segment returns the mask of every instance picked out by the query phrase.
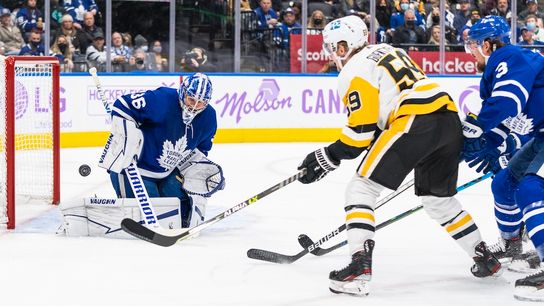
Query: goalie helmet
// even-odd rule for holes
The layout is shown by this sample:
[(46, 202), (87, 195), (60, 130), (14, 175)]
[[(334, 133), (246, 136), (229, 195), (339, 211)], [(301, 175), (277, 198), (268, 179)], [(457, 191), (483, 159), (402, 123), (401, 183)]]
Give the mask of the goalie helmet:
[(180, 105), (183, 111), (183, 122), (186, 124), (190, 124), (193, 118), (205, 109), (211, 99), (212, 93), (212, 84), (208, 76), (202, 73), (196, 73), (184, 79), (178, 91)]
[[(368, 30), (366, 25), (360, 17), (353, 15), (348, 16), (337, 19), (327, 24), (322, 32), (323, 38), (323, 49), (326, 54), (332, 57), (334, 61), (340, 60), (344, 60), (356, 49), (364, 46), (368, 41)], [(343, 57), (339, 57), (335, 54), (338, 49), (338, 44), (343, 41), (346, 42), (348, 49), (346, 53)]]

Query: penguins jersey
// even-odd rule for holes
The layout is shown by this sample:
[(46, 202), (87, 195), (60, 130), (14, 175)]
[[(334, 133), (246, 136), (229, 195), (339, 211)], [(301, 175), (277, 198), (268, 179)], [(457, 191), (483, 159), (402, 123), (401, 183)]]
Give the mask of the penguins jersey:
[(385, 130), (397, 118), (407, 115), (418, 115), (432, 113), (442, 108), (452, 111), (457, 112), (457, 108), (449, 95), (441, 89), (439, 85), (427, 78), (423, 71), (409, 58), (405, 51), (386, 44), (369, 45), (353, 56), (341, 71), (338, 78), (338, 86), (339, 94), (348, 111), (348, 121), (347, 126), (343, 128), (340, 141), (349, 146), (359, 148), (367, 147), (373, 141), (376, 129)]
[(492, 131), (496, 132), (495, 127), (505, 127), (514, 132), (523, 135), (528, 134), (532, 131), (544, 132), (544, 75), (544, 57), (537, 53), (512, 45), (508, 45), (495, 50), (489, 59), (480, 83), (480, 95), (483, 101), (481, 110), (478, 116), (478, 121), (482, 126), (485, 132)]
[(217, 129), (216, 112), (210, 104), (199, 114), (195, 117), (189, 125), (185, 125), (182, 119), (182, 111), (177, 90), (165, 87), (161, 87), (154, 90), (149, 90), (145, 92), (125, 95), (115, 101), (112, 108), (112, 114), (134, 122), (142, 132), (144, 140), (142, 151), (138, 160), (137, 166), (140, 170), (142, 176), (160, 179), (168, 176), (171, 172), (191, 150), (196, 149), (207, 155), (212, 146), (212, 141)]

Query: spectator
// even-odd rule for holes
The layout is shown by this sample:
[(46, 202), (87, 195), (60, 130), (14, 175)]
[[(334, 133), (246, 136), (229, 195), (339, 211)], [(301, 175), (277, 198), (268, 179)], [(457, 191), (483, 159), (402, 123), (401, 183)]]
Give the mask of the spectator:
[(119, 32), (114, 32), (112, 35), (112, 43), (111, 58), (113, 66), (116, 71), (126, 71), (129, 61), (132, 56), (132, 49), (127, 46), (123, 44), (123, 38)]
[[(429, 13), (427, 18), (426, 25), (427, 29), (431, 28), (434, 24), (435, 25), (439, 24), (440, 18), (440, 10), (438, 5), (433, 5), (432, 8)], [(455, 15), (450, 11), (449, 4), (448, 6), (446, 2), (445, 9), (445, 26), (451, 28), (456, 33), (457, 33), (453, 25), (454, 23), (454, 17)]]
[[(430, 38), (428, 42), (430, 46), (426, 48), (426, 51), (437, 51), (439, 50), (440, 40), (440, 35), (441, 37), (440, 31), (440, 27), (439, 25), (435, 25), (430, 28)], [(449, 44), (451, 43), (446, 39), (444, 43), (447, 45)], [(451, 49), (447, 46), (445, 48), (446, 51), (449, 51)]]
[(260, 5), (255, 11), (257, 16), (258, 24), (258, 29), (265, 29), (272, 28), (276, 26), (278, 22), (278, 16), (276, 12), (271, 8), (272, 4), (271, 0), (260, 0)]
[(308, 21), (307, 28), (308, 29), (307, 34), (321, 34), (321, 30), (325, 28), (326, 22), (326, 18), (324, 14), (321, 10), (314, 10), (311, 15)]
[[(432, 39), (432, 28), (435, 26), (439, 26), (440, 18), (440, 13), (439, 8), (435, 6), (432, 11), (429, 17), (427, 25), (429, 26), (429, 27), (426, 32), (426, 36)], [(450, 43), (457, 43), (457, 38), (456, 40), (457, 35), (456, 31), (446, 20), (445, 27), (445, 37), (449, 44)]]
[(283, 13), (283, 21), (280, 25), (282, 29), (282, 43), (281, 45), (283, 49), (288, 50), (290, 45), (289, 40), (290, 38), (290, 34), (301, 34), (301, 25), (296, 22), (296, 17), (292, 8), (287, 8)]
[(150, 62), (151, 70), (162, 72), (160, 71), (167, 71), (168, 69), (168, 60), (162, 54), (162, 46), (160, 41), (156, 39), (153, 43), (153, 45), (152, 52), (150, 58)]
[(146, 53), (140, 48), (136, 48), (133, 55), (129, 61), (130, 65), (130, 71), (136, 73), (143, 73), (147, 71), (151, 71), (152, 69), (149, 65), (149, 64), (146, 58)]
[[(271, 7), (274, 11), (278, 12), (281, 11), (282, 7), (282, 1), (280, 0), (271, 0)], [(258, 0), (250, 0), (250, 2), (251, 6), (254, 10), (258, 8), (260, 4), (260, 1)]]
[(506, 19), (509, 24), (511, 21), (511, 11), (509, 7), (509, 3), (508, 0), (497, 0), (497, 4), (495, 8), (490, 11), (490, 15), (495, 15), (500, 16)]
[(134, 39), (134, 44), (135, 42), (134, 49), (134, 50), (141, 49), (145, 52), (149, 51), (148, 50), (148, 41), (142, 35), (138, 34)]
[(301, 16), (302, 6), (301, 2), (297, 1), (290, 1), (289, 3), (289, 7), (292, 8), (295, 15), (295, 18), (296, 22), (301, 23)]
[(196, 72), (213, 71), (213, 67), (208, 62), (207, 52), (202, 48), (196, 47), (185, 53), (184, 57), (181, 60), (181, 65), (182, 71), (192, 72)]
[(61, 72), (72, 72), (74, 66), (73, 61), (73, 55), (67, 37), (63, 34), (58, 34), (52, 46), (51, 47), (50, 52), (55, 56), (59, 57), (60, 62), (61, 66)]
[[(409, 0), (400, 0), (399, 6), (400, 8), (400, 12), (395, 13), (391, 16), (390, 23), (390, 28), (393, 30), (400, 26), (403, 26), (405, 23), (405, 13), (409, 8), (410, 10), (410, 5)], [(418, 26), (424, 26), (424, 22), (422, 16), (416, 11), (412, 9), (415, 15), (415, 25)]]
[[(424, 44), (427, 42), (425, 33), (422, 27), (416, 26), (416, 21), (415, 12), (411, 9), (409, 9), (404, 12), (404, 18), (405, 22), (404, 25), (397, 27), (393, 33), (392, 42), (393, 45), (401, 47), (406, 50), (415, 51), (419, 50), (419, 46), (414, 46), (414, 44)], [(403, 44), (402, 46), (399, 44)]]
[(249, 1), (250, 0), (241, 0), (240, 3), (241, 7), (241, 11), (243, 12), (252, 11)]
[(29, 37), (32, 31), (43, 31), (43, 19), (42, 14), (40, 10), (36, 8), (36, 0), (27, 0), (26, 4), (18, 11), (16, 17), (17, 25), (20, 29), (26, 41)]
[(66, 12), (64, 8), (60, 3), (59, 5), (59, 0), (50, 0), (51, 9), (50, 7), (51, 15), (50, 22), (51, 26), (50, 28), (51, 32), (51, 36), (54, 37), (61, 26), (61, 22), (62, 16), (67, 13)]
[(391, 4), (386, 0), (379, 0), (377, 1), (376, 12), (376, 18), (381, 26), (387, 29), (389, 29), (390, 25), (390, 21), (393, 10), (393, 8)]
[[(522, 27), (521, 29), (522, 41), (518, 44), (521, 46), (543, 46), (544, 48), (544, 42), (534, 40), (534, 33), (526, 27)], [(544, 49), (540, 48), (529, 48), (534, 52), (535, 52), (539, 53), (543, 51), (544, 51)]]
[(105, 71), (105, 67), (107, 55), (106, 53), (104, 36), (102, 31), (96, 31), (93, 36), (93, 41), (91, 45), (87, 48), (86, 53), (86, 59), (90, 67), (94, 67), (98, 69), (97, 70), (102, 72)]
[(131, 49), (133, 49), (132, 36), (130, 33), (126, 32), (125, 33), (121, 33), (122, 37), (122, 43)]
[[(57, 34), (57, 36), (62, 34), (66, 37), (73, 52), (76, 50), (74, 45), (74, 41), (76, 37), (78, 30), (74, 27), (73, 23), (73, 19), (71, 15), (67, 14), (66, 14), (62, 16), (61, 21), (61, 26)], [(77, 50), (80, 51), (78, 48)]]
[(459, 6), (460, 6), (454, 17), (453, 27), (455, 28), (457, 33), (461, 33), (462, 32), (462, 28), (466, 25), (470, 18), (470, 13), (471, 5), (469, 0), (458, 0)]
[(75, 29), (81, 29), (84, 22), (84, 17), (86, 12), (90, 12), (94, 17), (98, 11), (98, 7), (94, 0), (64, 0), (64, 7), (67, 13), (71, 15), (73, 19)]
[(19, 55), (20, 51), (23, 46), (24, 42), (21, 32), (17, 26), (13, 25), (11, 17), (11, 13), (9, 9), (5, 8), (0, 10), (0, 41), (4, 43), (4, 55)]
[(478, 10), (472, 10), (470, 16), (470, 17), (465, 26), (470, 28), (473, 25), (481, 19), (481, 18), (480, 14)]
[(535, 15), (537, 18), (541, 19), (543, 18), (543, 14), (539, 11), (538, 6), (538, 4), (536, 0), (527, 0), (527, 9), (523, 10), (522, 12), (518, 14), (518, 19), (523, 20), (525, 20), (529, 14)]
[[(537, 17), (532, 14), (528, 14), (525, 20), (525, 26), (529, 31), (533, 32), (533, 39), (535, 40), (544, 42), (544, 30), (541, 29), (537, 24)], [(520, 42), (522, 39), (522, 37), (520, 37)]]
[(87, 49), (93, 42), (95, 33), (99, 32), (103, 32), (101, 28), (97, 27), (95, 24), (95, 19), (94, 15), (90, 12), (84, 12), (84, 20), (80, 30), (76, 32), (76, 36), (72, 43), (73, 43), (75, 49), (80, 51), (80, 53), (84, 55)]
[(24, 45), (19, 54), (19, 55), (32, 56), (43, 56), (45, 52), (44, 44), (43, 43), (41, 37), (41, 30), (35, 30), (30, 32), (29, 37), (29, 41), (28, 43)]

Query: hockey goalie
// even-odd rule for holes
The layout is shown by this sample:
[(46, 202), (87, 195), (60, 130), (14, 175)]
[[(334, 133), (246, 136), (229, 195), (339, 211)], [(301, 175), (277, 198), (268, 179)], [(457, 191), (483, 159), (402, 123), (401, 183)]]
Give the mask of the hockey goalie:
[(61, 231), (69, 236), (87, 236), (130, 237), (120, 229), (121, 219), (128, 218), (144, 223), (141, 206), (141, 198), (127, 169), (133, 166), (141, 175), (142, 184), (147, 192), (159, 225), (164, 228), (186, 228), (193, 227), (204, 221), (207, 201), (207, 197), (224, 188), (225, 181), (221, 167), (207, 158), (217, 127), (216, 111), (209, 104), (213, 87), (210, 80), (205, 74), (197, 73), (183, 80), (179, 90), (163, 87), (141, 93), (125, 95), (116, 100), (111, 107), (112, 123), (111, 133), (99, 161), (99, 166), (107, 170), (117, 197), (116, 199), (88, 198), (78, 203), (62, 203), (61, 209), (64, 219)]

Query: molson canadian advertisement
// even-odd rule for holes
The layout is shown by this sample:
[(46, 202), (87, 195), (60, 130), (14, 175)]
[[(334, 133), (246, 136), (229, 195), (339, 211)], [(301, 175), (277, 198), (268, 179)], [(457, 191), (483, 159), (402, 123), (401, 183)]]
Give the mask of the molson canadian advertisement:
[[(347, 113), (337, 92), (337, 78), (333, 75), (261, 75), (219, 74), (210, 76), (214, 87), (211, 105), (216, 110), (219, 128), (215, 142), (262, 142), (285, 141), (330, 141), (335, 139), (346, 120)], [(102, 146), (110, 129), (110, 118), (106, 113), (90, 76), (80, 75), (61, 75), (61, 88), (60, 97), (62, 102), (61, 117), (62, 147), (93, 146)], [(111, 103), (121, 96), (164, 86), (178, 89), (182, 76), (178, 75), (120, 75), (110, 74), (101, 77), (103, 89), (107, 99)], [(479, 77), (431, 77), (441, 84), (458, 104), (461, 118), (465, 112), (478, 112), (481, 101), (479, 97)]]

